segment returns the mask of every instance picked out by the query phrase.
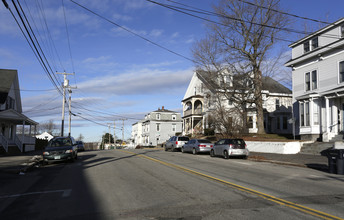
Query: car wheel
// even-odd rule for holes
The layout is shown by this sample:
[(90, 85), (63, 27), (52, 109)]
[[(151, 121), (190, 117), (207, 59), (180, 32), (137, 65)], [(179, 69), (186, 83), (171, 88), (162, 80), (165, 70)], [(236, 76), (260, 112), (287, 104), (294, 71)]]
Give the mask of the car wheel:
[(173, 151), (174, 153), (175, 149), (172, 145), (171, 150), (172, 153)]
[(226, 149), (224, 152), (224, 159), (229, 159), (228, 151)]
[(214, 157), (215, 155), (213, 148), (210, 152), (210, 157)]
[(192, 151), (193, 155), (194, 155), (198, 154), (197, 153), (195, 148), (194, 147)]
[(165, 144), (164, 150), (167, 151), (168, 150)]
[(185, 153), (184, 148), (183, 146), (181, 149), (182, 154), (183, 153)]
[(243, 156), (242, 159), (246, 160), (247, 158), (247, 156)]

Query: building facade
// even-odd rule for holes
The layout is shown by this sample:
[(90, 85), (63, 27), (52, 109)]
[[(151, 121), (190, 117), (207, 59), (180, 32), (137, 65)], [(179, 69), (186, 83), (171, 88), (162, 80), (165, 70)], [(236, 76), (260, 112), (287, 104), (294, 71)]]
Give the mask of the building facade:
[(292, 49), (292, 59), (284, 65), (292, 68), (293, 92), (293, 101), (294, 113), (296, 120), (297, 132), (303, 140), (320, 140), (327, 142), (342, 134), (344, 130), (344, 18), (335, 22), (289, 45)]
[(166, 109), (162, 105), (162, 108), (152, 112), (146, 115), (144, 119), (132, 125), (132, 136), (131, 138), (133, 142), (134, 146), (140, 145), (143, 146), (157, 146), (163, 143), (170, 138), (170, 137), (182, 132), (182, 124), (181, 113), (170, 111)]
[[(212, 115), (216, 107), (218, 101), (216, 97), (219, 92), (219, 89), (207, 82), (206, 72), (202, 71), (195, 71), (182, 101), (183, 111), (183, 134), (187, 135), (189, 134), (204, 133), (204, 129), (207, 129), (209, 125), (208, 120), (210, 115)], [(264, 113), (264, 123), (266, 132), (270, 133), (287, 134), (292, 134), (293, 126), (290, 122), (292, 115), (292, 92), (287, 88), (269, 77), (264, 77), (262, 94)], [(253, 105), (247, 107), (247, 124), (249, 133), (257, 133), (257, 113)], [(230, 121), (233, 125), (243, 123), (238, 116), (239, 112), (235, 111), (234, 103), (223, 97), (220, 102), (223, 107), (228, 110), (234, 109), (230, 115), (229, 114)], [(233, 79), (234, 78), (224, 75), (223, 82), (228, 83), (231, 87)]]
[[(33, 150), (35, 146), (35, 136), (36, 126), (38, 123), (30, 119), (22, 113), (22, 108), (20, 92), (18, 74), (16, 70), (0, 69), (0, 147), (6, 152), (8, 152), (9, 148), (18, 148), (21, 152), (26, 151)], [(28, 132), (25, 132), (25, 128), (28, 128)]]

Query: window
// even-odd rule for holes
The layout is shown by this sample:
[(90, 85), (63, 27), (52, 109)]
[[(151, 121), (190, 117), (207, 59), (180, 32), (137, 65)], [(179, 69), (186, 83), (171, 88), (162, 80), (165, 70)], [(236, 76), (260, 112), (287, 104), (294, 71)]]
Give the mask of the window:
[(160, 114), (157, 114), (156, 117), (157, 120), (160, 120)]
[(310, 72), (309, 72), (305, 74), (305, 90), (308, 91), (310, 90)]
[(304, 49), (304, 53), (306, 53), (319, 47), (318, 38), (319, 37), (314, 37), (314, 38), (305, 42), (304, 43), (303, 45)]
[(275, 103), (276, 110), (279, 110), (280, 108), (280, 101), (281, 100), (277, 99), (276, 98)]
[(312, 70), (314, 71), (305, 73), (305, 91), (308, 91), (317, 89), (317, 80), (318, 82), (317, 77), (317, 70)]
[(172, 124), (172, 131), (175, 132), (176, 130), (176, 124)]
[(344, 35), (344, 24), (342, 24), (341, 27), (341, 36), (343, 39)]
[(339, 81), (340, 83), (344, 82), (344, 61), (341, 61), (339, 64)]
[(304, 53), (311, 51), (310, 50), (309, 42), (308, 41), (303, 44), (304, 48)]
[(159, 131), (160, 131), (160, 124), (156, 124), (156, 130)]
[(311, 40), (312, 49), (311, 47), (312, 51), (313, 50), (317, 48), (318, 48), (318, 37), (314, 38)]
[(288, 120), (286, 116), (283, 116), (283, 128), (284, 130), (288, 129)]
[(314, 100), (313, 107), (313, 124), (315, 125), (319, 125), (319, 102), (318, 100)]
[(173, 115), (172, 116), (172, 120), (176, 120), (177, 116), (175, 114)]
[(8, 95), (6, 102), (6, 107), (4, 108), (9, 109), (14, 109), (15, 105), (15, 100), (9, 96)]
[(301, 126), (305, 126), (304, 121), (304, 103), (300, 103), (300, 124)]
[(276, 128), (279, 129), (280, 129), (280, 117), (277, 117), (276, 120)]
[(248, 116), (247, 120), (247, 124), (248, 128), (253, 128), (253, 117), (252, 116)]
[(317, 89), (317, 71), (315, 70), (313, 71), (312, 72), (312, 90)]
[(305, 125), (308, 126), (310, 125), (310, 121), (309, 108), (309, 102), (306, 102), (305, 105)]

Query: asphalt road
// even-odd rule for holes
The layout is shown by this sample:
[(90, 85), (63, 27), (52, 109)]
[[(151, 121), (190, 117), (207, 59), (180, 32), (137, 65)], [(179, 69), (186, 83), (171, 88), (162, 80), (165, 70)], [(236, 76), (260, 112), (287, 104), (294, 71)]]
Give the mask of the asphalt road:
[(207, 155), (201, 155), (183, 154), (179, 152), (168, 152), (157, 150), (110, 150), (108, 151), (93, 151), (79, 153), (79, 159), (74, 163), (57, 163), (35, 169), (24, 175), (0, 174), (0, 219), (157, 219), (161, 220), (184, 219), (195, 220), (204, 219), (344, 219), (344, 176), (326, 173), (312, 169), (266, 163), (237, 159), (212, 158)]

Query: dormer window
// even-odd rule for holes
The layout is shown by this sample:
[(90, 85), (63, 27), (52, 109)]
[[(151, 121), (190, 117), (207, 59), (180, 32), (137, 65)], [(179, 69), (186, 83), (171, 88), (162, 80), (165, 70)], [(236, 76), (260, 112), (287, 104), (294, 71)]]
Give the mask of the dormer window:
[(308, 43), (308, 41), (304, 43), (304, 51), (305, 53), (310, 51), (309, 41)]
[(312, 39), (311, 42), (312, 48), (311, 49), (313, 50), (317, 48), (318, 48), (318, 37), (316, 37)]
[(304, 49), (304, 53), (306, 53), (315, 49), (319, 47), (318, 38), (319, 37), (314, 37), (314, 38), (305, 42), (304, 43), (303, 45)]
[(159, 114), (157, 114), (156, 117), (157, 120), (160, 120), (161, 115)]
[(172, 120), (176, 120), (177, 117), (174, 113), (172, 116)]
[(341, 27), (341, 37), (344, 38), (344, 24), (342, 24)]

